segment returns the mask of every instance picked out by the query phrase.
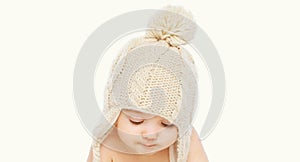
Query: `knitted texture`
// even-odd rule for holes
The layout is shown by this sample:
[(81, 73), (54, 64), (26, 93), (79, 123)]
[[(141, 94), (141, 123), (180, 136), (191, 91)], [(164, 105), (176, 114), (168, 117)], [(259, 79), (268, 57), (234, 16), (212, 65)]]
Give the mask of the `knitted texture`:
[(177, 162), (185, 162), (189, 151), (191, 132), (192, 128), (191, 124), (196, 105), (197, 95), (197, 79), (196, 79), (194, 62), (189, 53), (180, 47), (192, 39), (195, 30), (195, 26), (189, 18), (177, 16), (179, 14), (191, 17), (190, 13), (186, 12), (180, 7), (170, 7), (164, 8), (170, 12), (160, 12), (151, 19), (149, 25), (152, 29), (148, 31), (144, 37), (134, 39), (127, 44), (116, 59), (112, 69), (111, 74), (106, 86), (104, 108), (103, 113), (106, 119), (111, 125), (104, 125), (100, 123), (95, 129), (94, 135), (95, 139), (93, 144), (94, 162), (100, 162), (100, 145), (110, 133), (121, 111), (124, 109), (134, 110), (160, 116), (172, 122), (178, 129), (178, 138), (176, 142)]

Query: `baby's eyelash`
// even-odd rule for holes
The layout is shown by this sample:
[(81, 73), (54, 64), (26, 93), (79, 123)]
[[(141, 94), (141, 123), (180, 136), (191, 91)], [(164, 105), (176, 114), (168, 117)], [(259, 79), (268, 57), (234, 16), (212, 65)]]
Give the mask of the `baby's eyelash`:
[(165, 127), (170, 127), (174, 125), (170, 123), (169, 125), (169, 123), (167, 124), (162, 122), (161, 124)]
[[(137, 125), (141, 124), (145, 121), (144, 120), (138, 121), (133, 120), (129, 119), (129, 120), (132, 124)], [(170, 127), (174, 125), (175, 124), (170, 123), (166, 123), (162, 122), (160, 123), (165, 127)]]
[(132, 124), (137, 125), (141, 124), (145, 121), (141, 120), (143, 121), (137, 121), (129, 120)]

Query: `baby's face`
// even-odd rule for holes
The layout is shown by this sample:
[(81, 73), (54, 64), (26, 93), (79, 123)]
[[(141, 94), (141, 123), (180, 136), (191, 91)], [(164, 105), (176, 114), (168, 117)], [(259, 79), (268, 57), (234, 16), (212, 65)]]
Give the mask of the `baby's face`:
[(161, 117), (152, 115), (130, 110), (123, 110), (120, 114), (118, 119), (116, 123), (118, 134), (121, 140), (133, 151), (138, 154), (142, 154), (153, 153), (164, 149), (168, 147), (172, 144), (177, 140), (177, 127), (171, 123), (167, 120)]

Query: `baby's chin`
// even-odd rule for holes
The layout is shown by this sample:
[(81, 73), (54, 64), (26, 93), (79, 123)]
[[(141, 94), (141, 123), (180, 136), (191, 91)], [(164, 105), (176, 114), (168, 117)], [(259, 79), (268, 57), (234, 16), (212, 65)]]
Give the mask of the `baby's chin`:
[(141, 143), (136, 143), (132, 145), (130, 145), (130, 147), (132, 150), (133, 151), (132, 154), (136, 154), (149, 155), (149, 156), (155, 154), (168, 148), (170, 146), (164, 146), (157, 144), (152, 145), (148, 145)]

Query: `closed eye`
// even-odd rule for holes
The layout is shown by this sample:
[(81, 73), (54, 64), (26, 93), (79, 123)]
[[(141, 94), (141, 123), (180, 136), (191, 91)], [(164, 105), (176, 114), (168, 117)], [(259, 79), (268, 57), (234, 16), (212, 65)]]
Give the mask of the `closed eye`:
[(141, 124), (145, 121), (141, 120), (143, 121), (139, 121), (129, 120), (132, 124), (137, 125)]
[(167, 123), (162, 123), (164, 122), (160, 123), (165, 127), (170, 127), (174, 125), (175, 124)]

